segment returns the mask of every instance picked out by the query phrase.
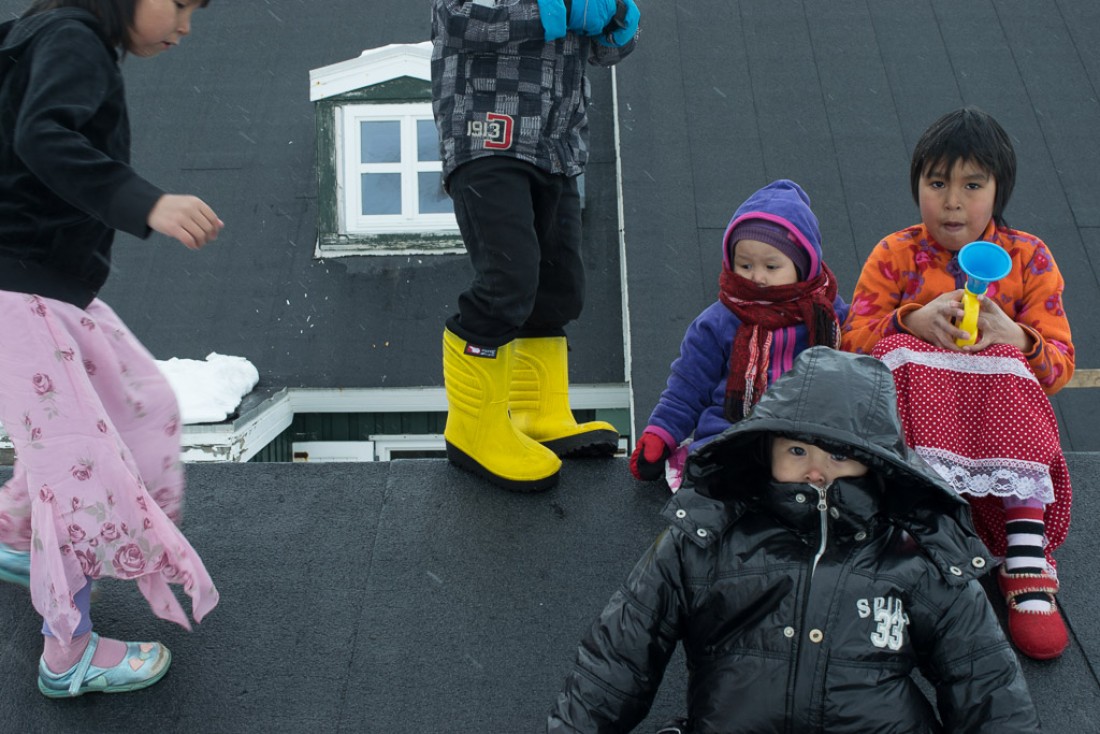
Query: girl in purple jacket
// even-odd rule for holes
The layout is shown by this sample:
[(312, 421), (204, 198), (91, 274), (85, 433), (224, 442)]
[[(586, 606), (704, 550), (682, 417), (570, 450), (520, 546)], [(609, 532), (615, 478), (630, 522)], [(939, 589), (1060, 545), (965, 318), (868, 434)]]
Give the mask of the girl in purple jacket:
[(756, 191), (737, 209), (724, 234), (719, 300), (702, 312), (688, 328), (664, 390), (630, 458), (630, 470), (638, 480), (654, 481), (664, 475), (673, 492), (679, 487), (680, 473), (689, 448), (698, 448), (743, 417), (773, 380), (787, 371), (800, 351), (815, 345), (839, 347), (839, 326), (849, 308), (837, 294), (836, 278), (823, 261), (819, 226), (806, 193), (794, 181), (779, 179)]

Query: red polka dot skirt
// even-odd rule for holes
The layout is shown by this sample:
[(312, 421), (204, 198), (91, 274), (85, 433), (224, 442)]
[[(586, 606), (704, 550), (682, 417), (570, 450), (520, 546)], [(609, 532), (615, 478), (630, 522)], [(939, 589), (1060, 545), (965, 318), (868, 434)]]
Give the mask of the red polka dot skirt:
[(1004, 498), (1035, 499), (1045, 504), (1045, 556), (1054, 571), (1053, 551), (1064, 542), (1069, 528), (1072, 490), (1053, 409), (1019, 350), (1007, 345), (995, 345), (975, 354), (940, 349), (910, 335), (896, 334), (881, 340), (872, 353), (892, 369), (898, 394), (898, 405), (907, 443), (970, 502), (976, 530), (993, 555), (1003, 559), (1006, 549)]

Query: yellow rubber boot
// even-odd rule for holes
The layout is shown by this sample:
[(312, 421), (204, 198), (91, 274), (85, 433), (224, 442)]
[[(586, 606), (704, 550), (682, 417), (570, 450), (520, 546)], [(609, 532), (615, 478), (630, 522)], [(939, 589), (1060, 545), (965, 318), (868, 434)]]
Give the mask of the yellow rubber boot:
[(448, 459), (454, 464), (508, 490), (522, 492), (538, 491), (555, 486), (562, 462), (553, 452), (519, 432), (513, 425), (508, 414), (508, 394), (514, 356), (514, 342), (491, 351), (478, 349), (449, 330), (445, 330), (443, 340), (443, 366), (448, 412), (444, 434)]
[(512, 421), (518, 430), (562, 457), (611, 456), (618, 448), (619, 432), (610, 424), (601, 420), (577, 424), (569, 404), (567, 343), (565, 336), (515, 339), (515, 359), (509, 401)]

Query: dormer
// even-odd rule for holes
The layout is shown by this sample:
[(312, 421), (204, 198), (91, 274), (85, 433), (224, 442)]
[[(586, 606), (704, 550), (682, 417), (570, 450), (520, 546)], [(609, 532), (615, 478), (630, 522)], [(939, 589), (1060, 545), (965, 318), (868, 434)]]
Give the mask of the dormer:
[(310, 98), (315, 107), (317, 134), (318, 226), (316, 257), (460, 252), (463, 248), (450, 197), (443, 191), (438, 136), (431, 107), (431, 43), (394, 44), (364, 51), (359, 57), (310, 71)]

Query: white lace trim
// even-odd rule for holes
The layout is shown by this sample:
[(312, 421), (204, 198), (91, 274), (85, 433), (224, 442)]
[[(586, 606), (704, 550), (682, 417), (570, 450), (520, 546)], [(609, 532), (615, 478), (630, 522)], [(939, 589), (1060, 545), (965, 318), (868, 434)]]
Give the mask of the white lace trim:
[(961, 373), (995, 375), (1007, 374), (1038, 383), (1037, 379), (1028, 366), (1017, 359), (1009, 357), (984, 356), (960, 352), (924, 352), (902, 347), (892, 350), (881, 357), (882, 361), (893, 371), (899, 367), (912, 363), (932, 368), (948, 370)]
[(917, 446), (914, 450), (928, 463), (959, 493), (974, 496), (1016, 497), (1022, 499), (1034, 499), (1046, 504), (1054, 503), (1054, 490), (1048, 466), (1042, 463), (1010, 458), (974, 459), (956, 454), (947, 450), (928, 446)]

